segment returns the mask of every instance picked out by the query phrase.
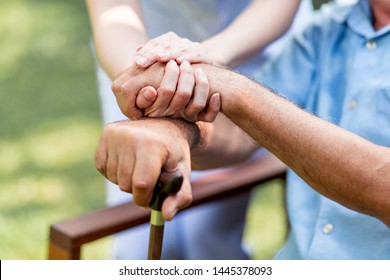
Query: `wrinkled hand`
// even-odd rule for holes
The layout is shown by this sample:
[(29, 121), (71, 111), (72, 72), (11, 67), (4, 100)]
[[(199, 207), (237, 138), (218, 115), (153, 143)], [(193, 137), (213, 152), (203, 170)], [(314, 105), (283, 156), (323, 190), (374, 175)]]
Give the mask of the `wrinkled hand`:
[(106, 126), (101, 136), (95, 157), (95, 164), (97, 169), (109, 180), (118, 185), (121, 190), (133, 194), (133, 202), (144, 207), (148, 207), (150, 202), (155, 185), (161, 174), (161, 177), (178, 173), (183, 175), (183, 184), (181, 190), (176, 194), (168, 197), (164, 202), (162, 208), (162, 213), (165, 219), (171, 220), (177, 211), (189, 205), (192, 199), (190, 183), (190, 150), (188, 142), (183, 135), (179, 127), (171, 121), (162, 119), (145, 120), (117, 122)]
[(134, 65), (130, 66), (115, 79), (112, 84), (112, 91), (114, 92), (118, 105), (120, 109), (124, 115), (131, 119), (139, 119), (143, 117), (143, 111), (136, 106), (136, 99), (138, 94), (143, 88), (147, 87), (158, 88), (161, 82), (164, 72), (165, 64), (155, 63), (150, 67), (146, 69), (142, 69)]
[(182, 38), (172, 32), (168, 32), (147, 42), (144, 46), (140, 47), (133, 58), (134, 63), (141, 68), (146, 68), (156, 62), (167, 62), (171, 60), (176, 60), (176, 62), (180, 64), (185, 61), (192, 63), (200, 63), (213, 64), (213, 59), (199, 42), (193, 42), (185, 38)]
[(151, 117), (164, 117), (181, 118), (191, 122), (199, 121), (212, 122), (216, 117), (221, 107), (220, 95), (216, 93), (211, 94), (209, 88), (209, 84), (206, 76), (200, 67), (194, 71), (189, 63), (185, 62), (178, 66), (174, 60), (165, 65), (161, 63), (156, 63), (146, 69), (142, 69), (135, 66), (131, 66), (122, 73), (112, 84), (112, 89), (116, 97), (117, 103), (123, 114), (132, 119), (140, 119), (145, 115)]
[(144, 115), (150, 117), (162, 117), (181, 118), (191, 122), (201, 121), (208, 122), (213, 122), (220, 111), (220, 97), (219, 93), (212, 94), (209, 100), (209, 84), (206, 76), (202, 69), (198, 68), (194, 71), (189, 62), (185, 61), (179, 67), (173, 59), (167, 65), (160, 85), (157, 90), (149, 86), (142, 89), (136, 99), (136, 106), (141, 109), (144, 109)]

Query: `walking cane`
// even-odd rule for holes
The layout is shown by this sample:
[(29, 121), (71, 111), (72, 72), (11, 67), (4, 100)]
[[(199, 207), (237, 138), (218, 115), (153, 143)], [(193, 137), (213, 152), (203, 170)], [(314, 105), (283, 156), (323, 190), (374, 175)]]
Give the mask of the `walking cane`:
[(183, 177), (179, 174), (176, 174), (169, 178), (166, 182), (158, 181), (155, 187), (150, 205), (151, 210), (150, 223), (150, 232), (149, 241), (148, 256), (148, 260), (157, 260), (161, 259), (161, 254), (163, 241), (164, 225), (165, 222), (161, 212), (162, 205), (165, 198), (172, 194), (176, 194), (180, 189), (183, 181)]

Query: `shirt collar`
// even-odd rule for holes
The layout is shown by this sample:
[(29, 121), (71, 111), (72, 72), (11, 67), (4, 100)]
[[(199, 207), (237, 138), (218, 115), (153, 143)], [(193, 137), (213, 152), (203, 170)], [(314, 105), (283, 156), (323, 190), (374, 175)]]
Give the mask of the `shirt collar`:
[(341, 5), (337, 8), (332, 10), (330, 15), (333, 19), (341, 24), (347, 24), (351, 30), (367, 39), (370, 39), (378, 37), (386, 33), (390, 32), (390, 25), (383, 28), (378, 31), (375, 30), (372, 25), (373, 17), (370, 5), (368, 0), (358, 0), (356, 4), (350, 5)]
[(368, 39), (374, 37), (376, 32), (372, 25), (372, 14), (370, 6), (367, 0), (360, 0), (352, 9), (350, 15), (347, 17), (346, 22), (351, 29), (356, 33)]

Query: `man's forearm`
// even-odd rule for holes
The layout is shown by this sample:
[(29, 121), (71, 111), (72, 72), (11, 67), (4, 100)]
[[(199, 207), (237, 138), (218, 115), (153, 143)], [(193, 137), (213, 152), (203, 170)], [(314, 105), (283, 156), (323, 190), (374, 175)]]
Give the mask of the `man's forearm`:
[(356, 135), (318, 118), (302, 110), (290, 102), (280, 97), (258, 84), (236, 73), (223, 69), (204, 68), (209, 78), (212, 92), (221, 92), (222, 112), (254, 139), (278, 157), (314, 188), (324, 195), (348, 207), (361, 212), (378, 217), (390, 225), (390, 148), (378, 146)]

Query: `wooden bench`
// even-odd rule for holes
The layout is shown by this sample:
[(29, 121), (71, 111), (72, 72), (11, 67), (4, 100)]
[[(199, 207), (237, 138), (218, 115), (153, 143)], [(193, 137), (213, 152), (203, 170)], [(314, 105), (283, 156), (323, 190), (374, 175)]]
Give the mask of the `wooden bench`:
[[(50, 230), (48, 259), (52, 259), (73, 260), (80, 259), (81, 246), (87, 243), (148, 222), (150, 212), (130, 202), (124, 204), (112, 207), (106, 208), (51, 225)], [(277, 178), (285, 178), (286, 166), (272, 155), (266, 155), (265, 157), (231, 168), (226, 172), (222, 174), (214, 174), (208, 175), (192, 184), (193, 194), (193, 201), (190, 206), (182, 211), (198, 205), (220, 199), (226, 198), (249, 190), (258, 185)]]

